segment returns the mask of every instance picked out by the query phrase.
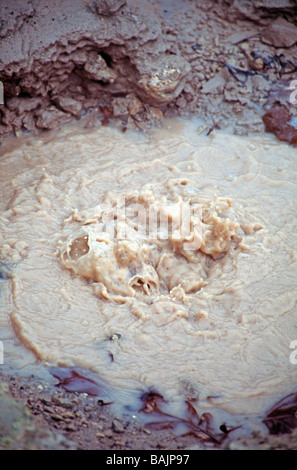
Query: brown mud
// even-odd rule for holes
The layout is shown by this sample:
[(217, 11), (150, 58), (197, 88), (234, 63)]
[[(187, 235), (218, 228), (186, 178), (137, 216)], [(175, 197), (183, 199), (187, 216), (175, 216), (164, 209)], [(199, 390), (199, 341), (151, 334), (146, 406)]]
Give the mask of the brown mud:
[[(196, 115), (203, 123), (198, 131), (209, 135), (213, 129), (228, 129), (239, 135), (275, 131), (264, 126), (263, 115), (271, 111), (275, 103), (285, 108), (284, 119), (294, 123), (297, 107), (289, 101), (292, 91), (289, 84), (297, 75), (297, 12), (293, 2), (254, 1), (246, 3), (230, 0), (210, 1), (172, 1), (160, 0), (149, 3), (120, 0), (107, 1), (64, 2), (63, 8), (55, 3), (49, 16), (45, 2), (29, 1), (25, 2), (1, 2), (1, 44), (0, 80), (4, 83), (5, 104), (0, 106), (0, 132), (4, 138), (24, 132), (36, 133), (57, 128), (83, 116), (87, 127), (106, 125), (115, 117), (122, 119), (122, 128), (138, 128), (142, 131), (166, 117)], [(207, 439), (201, 418), (190, 408), (191, 419), (195, 420), (196, 428), (183, 427), (181, 432), (176, 432), (171, 419), (161, 421), (159, 426), (150, 426), (137, 412), (144, 407), (151, 412), (159, 411), (158, 391), (143, 402), (140, 396), (135, 397), (135, 409), (128, 409), (126, 417), (116, 415), (107, 395), (99, 396), (86, 387), (70, 389), (56, 386), (62, 381), (52, 376), (45, 379), (33, 374), (2, 373), (0, 367), (1, 389), (0, 399), (1, 407), (11, 410), (10, 416), (1, 413), (0, 448), (35, 449), (196, 449), (214, 447), (225, 449), (296, 449), (295, 400), (289, 402), (289, 431), (281, 426), (272, 435), (260, 418), (254, 430), (247, 429), (243, 420), (241, 431), (231, 431), (222, 421), (219, 433), (226, 436), (220, 443)], [(282, 416), (283, 410), (263, 410), (263, 419)], [(74, 9), (83, 12), (79, 19), (68, 12)]]
[(143, 128), (150, 122), (158, 122), (163, 116), (195, 114), (205, 121), (205, 133), (213, 128), (232, 128), (237, 135), (265, 131), (261, 116), (274, 101), (281, 102), (296, 116), (296, 105), (291, 106), (289, 85), (296, 75), (297, 64), (296, 39), (297, 31), (295, 1), (261, 2), (256, 0), (246, 3), (230, 0), (210, 1), (173, 1), (160, 0), (150, 3), (121, 0), (107, 0), (101, 3), (95, 0), (52, 2), (50, 12), (46, 2), (16, 0), (13, 4), (1, 1), (1, 28), (0, 79), (3, 83), (5, 92), (5, 104), (0, 106), (1, 114), (0, 134), (6, 136), (12, 133), (17, 134), (20, 129), (34, 133), (44, 129), (52, 129), (88, 113), (88, 125), (105, 124), (114, 116), (122, 118), (125, 125)]

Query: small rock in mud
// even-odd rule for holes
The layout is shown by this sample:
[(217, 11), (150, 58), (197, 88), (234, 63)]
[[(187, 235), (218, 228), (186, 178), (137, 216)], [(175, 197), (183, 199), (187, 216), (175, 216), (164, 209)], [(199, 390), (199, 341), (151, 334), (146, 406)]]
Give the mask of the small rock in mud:
[(112, 425), (114, 432), (118, 433), (122, 433), (126, 430), (125, 429), (121, 421), (116, 419), (114, 421), (113, 419)]
[(284, 105), (275, 104), (270, 110), (265, 113), (263, 117), (263, 121), (265, 125), (266, 132), (273, 133), (278, 139), (282, 141), (286, 141), (292, 145), (297, 146), (297, 129), (294, 125), (294, 119)]
[(265, 29), (261, 37), (262, 42), (279, 48), (280, 47), (288, 48), (294, 45), (297, 41), (297, 27), (292, 23), (281, 17), (279, 17)]
[(120, 8), (126, 4), (126, 0), (89, 0), (88, 5), (91, 11), (96, 14), (104, 16), (110, 16), (116, 13)]
[(119, 341), (121, 338), (121, 334), (117, 333), (110, 335), (108, 339), (110, 339), (108, 340), (112, 342)]
[(66, 409), (71, 409), (73, 405), (72, 404), (71, 400), (66, 398), (60, 397), (54, 395), (52, 398), (52, 402), (57, 406), (59, 406)]

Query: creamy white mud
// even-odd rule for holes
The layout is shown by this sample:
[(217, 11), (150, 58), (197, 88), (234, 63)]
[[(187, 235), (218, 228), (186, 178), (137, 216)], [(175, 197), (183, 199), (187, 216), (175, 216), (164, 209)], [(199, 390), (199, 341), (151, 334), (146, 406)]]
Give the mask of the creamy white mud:
[(28, 137), (15, 148), (7, 146), (0, 160), (1, 208), (0, 256), (3, 269), (9, 272), (11, 289), (5, 292), (1, 320), (39, 360), (47, 364), (87, 367), (114, 387), (144, 390), (153, 386), (169, 400), (199, 397), (201, 406), (208, 408), (213, 405), (236, 414), (261, 412), (278, 398), (291, 392), (296, 385), (297, 367), (290, 363), (290, 342), (297, 338), (296, 306), (297, 292), (296, 212), (297, 178), (296, 150), (269, 137), (242, 138), (217, 132), (207, 137), (199, 135), (195, 121), (170, 120), (148, 137), (129, 131), (104, 127), (90, 132), (75, 126), (43, 137)]

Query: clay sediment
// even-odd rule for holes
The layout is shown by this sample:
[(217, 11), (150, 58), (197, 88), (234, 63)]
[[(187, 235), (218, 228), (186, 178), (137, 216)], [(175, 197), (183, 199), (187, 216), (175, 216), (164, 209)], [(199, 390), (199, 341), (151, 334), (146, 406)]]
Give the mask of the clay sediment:
[(5, 104), (1, 106), (2, 121), (0, 125), (0, 135), (7, 135), (22, 128), (35, 133), (39, 129), (54, 129), (91, 109), (98, 109), (111, 104), (112, 98), (131, 94), (142, 102), (154, 106), (166, 105), (179, 95), (185, 84), (185, 80), (190, 68), (186, 60), (178, 54), (174, 55), (168, 52), (166, 41), (162, 35), (159, 21), (151, 12), (147, 14), (143, 5), (137, 7), (137, 2), (110, 0), (103, 2), (77, 0), (51, 4), (51, 16), (48, 5), (33, 0), (26, 2), (15, 1), (12, 5), (2, 5), (0, 34), (1, 40), (0, 67), (0, 76), (5, 92)]

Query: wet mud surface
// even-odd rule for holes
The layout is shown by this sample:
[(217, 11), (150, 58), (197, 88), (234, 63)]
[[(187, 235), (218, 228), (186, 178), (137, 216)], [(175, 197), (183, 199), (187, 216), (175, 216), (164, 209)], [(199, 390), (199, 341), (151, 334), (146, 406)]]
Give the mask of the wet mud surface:
[[(115, 117), (121, 120), (123, 129), (138, 129), (143, 132), (151, 125), (161, 122), (163, 117), (195, 115), (203, 120), (199, 132), (209, 135), (216, 129), (232, 130), (236, 135), (262, 134), (265, 130), (294, 145), (296, 141), (295, 117), (297, 107), (289, 99), (292, 93), (290, 82), (297, 76), (296, 11), (292, 2), (265, 2), (252, 2), (244, 6), (239, 2), (200, 2), (184, 1), (168, 2), (164, 1), (152, 2), (149, 23), (143, 7), (124, 1), (88, 2), (85, 21), (99, 17), (102, 27), (97, 37), (82, 37), (83, 28), (69, 20), (66, 9), (53, 17), (51, 29), (44, 32), (46, 46), (34, 43), (34, 50), (26, 50), (26, 41), (21, 40), (25, 30), (48, 24), (46, 13), (38, 9), (34, 1), (23, 2), (18, 16), (6, 11), (10, 20), (1, 24), (1, 38), (10, 54), (1, 58), (0, 77), (7, 92), (5, 105), (0, 107), (1, 119), (0, 130), (3, 137), (13, 133), (17, 135), (24, 130), (34, 133), (59, 127), (83, 116), (87, 127), (106, 125)], [(0, 448), (101, 449), (196, 449), (217, 447), (223, 449), (296, 449), (296, 404), (294, 396), (270, 410), (264, 410), (253, 431), (245, 426), (244, 417), (241, 429), (234, 429), (223, 421), (215, 424), (214, 435), (207, 417), (197, 414), (190, 406), (177, 417), (164, 417), (161, 398), (157, 392), (144, 398), (140, 394), (135, 397), (135, 408), (128, 409), (126, 415), (118, 415), (108, 392), (98, 391), (96, 384), (78, 375), (62, 379), (59, 372), (44, 378), (37, 373), (16, 374), (2, 371), (0, 366), (1, 389), (0, 402), (1, 410), (12, 410), (8, 417), (1, 412), (3, 425), (0, 437)], [(44, 87), (44, 77), (51, 73), (51, 86)], [(165, 76), (159, 56), (167, 63)], [(2, 280), (9, 276), (5, 268), (1, 272)], [(284, 121), (283, 127), (274, 124), (280, 120)], [(110, 21), (110, 28), (104, 27), (104, 21)], [(51, 66), (56, 58), (56, 70)], [(11, 40), (15, 46), (11, 53)]]

